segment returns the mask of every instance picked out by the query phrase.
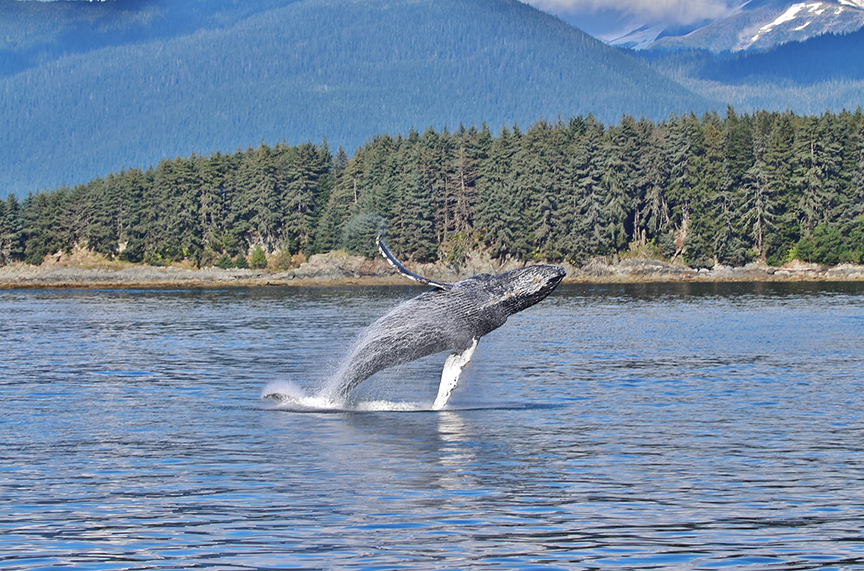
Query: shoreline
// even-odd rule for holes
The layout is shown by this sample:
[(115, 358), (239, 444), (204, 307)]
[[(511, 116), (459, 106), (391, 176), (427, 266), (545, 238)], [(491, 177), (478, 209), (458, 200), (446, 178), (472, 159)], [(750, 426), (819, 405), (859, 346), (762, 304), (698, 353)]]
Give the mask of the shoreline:
[[(0, 267), (0, 289), (119, 288), (203, 288), (277, 286), (311, 287), (318, 286), (383, 286), (408, 285), (412, 283), (396, 273), (383, 259), (371, 260), (338, 252), (313, 256), (297, 268), (286, 270), (223, 269), (212, 267), (197, 269), (178, 265), (163, 267), (139, 264), (99, 263), (44, 263), (38, 266), (18, 263)], [(651, 259), (630, 258), (612, 262), (604, 258), (595, 258), (579, 268), (564, 262), (567, 275), (562, 283), (662, 283), (715, 282), (847, 282), (864, 281), (864, 266), (846, 264), (830, 267), (794, 261), (778, 268), (756, 263), (734, 268), (722, 266), (697, 270), (681, 265)], [(524, 265), (518, 260), (495, 261), (482, 254), (472, 254), (466, 259), (466, 263), (458, 268), (441, 264), (407, 264), (412, 271), (442, 281), (456, 281), (481, 273), (500, 273)]]

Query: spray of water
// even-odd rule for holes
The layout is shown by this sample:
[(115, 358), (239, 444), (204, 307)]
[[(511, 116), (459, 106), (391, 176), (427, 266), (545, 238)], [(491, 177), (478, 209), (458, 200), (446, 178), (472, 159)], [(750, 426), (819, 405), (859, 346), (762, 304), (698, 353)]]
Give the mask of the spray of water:
[(404, 412), (430, 410), (428, 406), (421, 403), (395, 401), (383, 399), (359, 400), (350, 401), (338, 398), (334, 399), (328, 396), (329, 392), (320, 390), (311, 394), (298, 384), (288, 381), (277, 381), (267, 385), (262, 393), (262, 397), (272, 400), (275, 408), (296, 412), (336, 412), (341, 411), (378, 412), (395, 411)]

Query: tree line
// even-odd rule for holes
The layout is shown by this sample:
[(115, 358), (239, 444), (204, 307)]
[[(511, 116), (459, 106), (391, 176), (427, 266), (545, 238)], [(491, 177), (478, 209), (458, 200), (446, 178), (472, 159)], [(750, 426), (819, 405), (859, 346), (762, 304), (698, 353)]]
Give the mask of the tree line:
[(525, 130), (507, 126), (494, 136), (486, 126), (373, 137), (350, 157), (340, 148), (335, 154), (323, 143), (263, 145), (234, 153), (164, 159), (153, 168), (124, 170), (82, 185), (32, 193), (20, 201), (13, 195), (0, 202), (0, 264), (22, 261), (38, 265), (49, 255), (81, 247), (114, 259), (159, 265), (187, 259), (199, 266), (261, 264), (267, 252), (271, 266), (287, 267), (298, 254), (310, 255), (338, 249), (373, 256), (375, 234), (384, 231), (393, 250), (406, 260), (459, 262), (470, 249), (484, 248), (495, 258), (579, 262), (639, 249), (696, 267), (739, 266), (758, 259), (776, 265), (793, 258), (828, 264), (864, 261), (864, 115), (861, 110), (810, 116), (763, 111), (739, 115), (730, 106), (725, 114), (671, 116), (660, 123), (625, 116), (617, 125), (604, 125), (590, 115), (552, 122), (538, 121)]

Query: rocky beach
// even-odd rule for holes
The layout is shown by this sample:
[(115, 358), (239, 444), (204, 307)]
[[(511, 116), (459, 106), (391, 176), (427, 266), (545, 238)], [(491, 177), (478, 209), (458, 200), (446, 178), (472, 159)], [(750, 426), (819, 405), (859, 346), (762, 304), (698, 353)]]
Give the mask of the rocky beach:
[[(0, 288), (87, 288), (289, 286), (402, 285), (409, 283), (395, 272), (383, 259), (369, 259), (339, 252), (312, 256), (295, 268), (289, 270), (196, 268), (187, 265), (157, 266), (118, 263), (95, 259), (61, 259), (37, 265), (17, 263), (0, 267)], [(682, 265), (646, 258), (631, 258), (617, 259), (595, 258), (580, 267), (564, 263), (567, 274), (565, 283), (695, 282), (812, 281), (864, 281), (864, 266), (847, 264), (830, 267), (793, 261), (778, 268), (756, 263), (741, 267), (716, 266), (711, 269), (693, 269)], [(454, 281), (480, 273), (501, 273), (524, 265), (518, 260), (495, 261), (482, 252), (468, 254), (464, 263), (458, 266), (442, 264), (405, 264), (413, 271), (437, 280)]]

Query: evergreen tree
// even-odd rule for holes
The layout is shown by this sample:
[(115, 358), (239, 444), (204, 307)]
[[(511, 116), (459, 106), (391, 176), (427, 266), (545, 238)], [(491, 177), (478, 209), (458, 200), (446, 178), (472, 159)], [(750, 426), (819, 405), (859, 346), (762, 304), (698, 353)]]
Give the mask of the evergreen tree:
[(669, 185), (669, 163), (665, 135), (662, 128), (643, 120), (640, 124), (640, 130), (644, 133), (645, 143), (639, 159), (636, 176), (636, 196), (637, 202), (634, 218), (634, 237), (637, 244), (641, 245), (658, 240), (670, 221), (670, 211), (664, 191)]
[(734, 193), (741, 187), (747, 172), (753, 164), (753, 147), (752, 118), (748, 116), (739, 117), (730, 104), (728, 107), (723, 129), (724, 143), (724, 175), (726, 179), (725, 187)]
[(844, 219), (851, 220), (857, 218), (864, 213), (864, 120), (860, 120), (856, 135), (852, 140), (852, 151), (850, 155), (854, 156), (852, 164), (853, 170), (851, 176), (851, 197), (846, 206), (844, 214)]
[(217, 152), (206, 159), (202, 159), (199, 164), (199, 174), (201, 182), (199, 210), (202, 246), (211, 258), (225, 251), (234, 252), (239, 239), (233, 231), (232, 214), (236, 193), (235, 176), (239, 162), (236, 157)]
[(517, 155), (517, 159), (521, 164), (516, 169), (523, 174), (519, 183), (522, 190), (522, 205), (521, 209), (528, 240), (526, 251), (520, 253), (523, 258), (531, 256), (556, 260), (561, 258), (560, 245), (563, 226), (559, 218), (559, 200), (566, 196), (566, 166), (567, 160), (564, 154), (564, 137), (561, 129), (541, 121), (531, 127), (523, 137), (520, 151)]
[(197, 156), (161, 161), (154, 172), (153, 191), (155, 201), (154, 208), (150, 213), (149, 228), (159, 233), (150, 237), (151, 246), (148, 250), (148, 254), (154, 263), (168, 263), (186, 258), (190, 258), (198, 262), (203, 251), (202, 237), (199, 212), (200, 201), (199, 196), (201, 185), (197, 167)]
[(822, 158), (824, 151), (823, 144), (817, 132), (818, 126), (814, 117), (804, 123), (798, 130), (798, 135), (795, 146), (795, 154), (797, 171), (794, 180), (797, 186), (797, 194), (799, 198), (796, 206), (799, 214), (801, 227), (801, 235), (808, 239), (817, 225), (827, 221), (827, 204), (829, 191), (826, 187), (826, 175)]
[(404, 253), (409, 260), (427, 262), (437, 260), (438, 252), (435, 231), (433, 186), (430, 182), (430, 162), (435, 150), (415, 138), (402, 147), (396, 158), (399, 192), (396, 198), (396, 206), (389, 227), (392, 242)]
[(47, 255), (56, 253), (68, 249), (69, 245), (62, 242), (59, 235), (61, 216), (67, 196), (66, 189), (61, 189), (52, 193), (29, 194), (24, 202), (23, 213), (23, 233), (25, 237), (24, 261), (30, 264), (39, 265)]
[(795, 167), (794, 153), (796, 148), (794, 119), (791, 114), (786, 113), (779, 115), (760, 114), (762, 121), (772, 123), (765, 128), (769, 131), (764, 158), (765, 168), (769, 193), (775, 197), (774, 220), (774, 230), (766, 237), (768, 258), (775, 263), (779, 262), (800, 237), (800, 227), (797, 214), (798, 193), (801, 186), (796, 183), (797, 177)]
[(24, 223), (22, 209), (15, 195), (9, 194), (0, 208), (0, 264), (4, 265), (10, 263), (23, 260), (25, 253), (25, 244)]
[(502, 258), (513, 253), (514, 235), (521, 231), (517, 226), (517, 208), (514, 177), (512, 171), (512, 165), (518, 142), (518, 136), (505, 127), (493, 144), (477, 185), (478, 202), (477, 207), (477, 217), (483, 242), (489, 249), (491, 257)]
[(690, 171), (693, 177), (692, 195), (689, 202), (690, 210), (690, 227), (683, 245), (687, 262), (694, 268), (711, 267), (715, 261), (715, 250), (712, 237), (716, 234), (719, 220), (719, 214), (714, 196), (721, 184), (723, 176), (723, 141), (721, 121), (716, 114), (706, 114), (702, 120), (701, 128), (694, 134), (690, 164)]
[(89, 183), (86, 189), (82, 186), (73, 189), (70, 205), (66, 210), (64, 226), (69, 232), (69, 243), (75, 243), (81, 238), (89, 249), (112, 258), (119, 252), (119, 221), (122, 204), (119, 181), (123, 174), (118, 175), (111, 174), (105, 179), (97, 179)]
[(402, 143), (401, 137), (397, 139), (386, 135), (377, 137), (367, 145), (363, 163), (364, 170), (362, 175), (359, 179), (357, 208), (353, 212), (358, 213), (373, 213), (389, 221), (394, 206), (394, 198), (396, 191), (394, 184), (395, 175), (393, 158), (397, 149)]
[(673, 116), (664, 124), (666, 147), (666, 154), (668, 158), (668, 185), (665, 195), (668, 200), (670, 222), (673, 228), (667, 233), (660, 233), (660, 245), (665, 255), (673, 259), (685, 254), (688, 235), (690, 229), (691, 203), (694, 198), (694, 171), (693, 148), (701, 133), (701, 125), (693, 113), (679, 119)]
[(603, 165), (605, 161), (601, 151), (605, 131), (602, 125), (589, 117), (588, 123), (583, 135), (575, 146), (571, 170), (573, 181), (573, 190), (570, 195), (572, 202), (570, 227), (565, 243), (565, 256), (573, 262), (579, 263), (592, 256), (610, 254), (611, 237), (608, 233), (609, 225), (605, 217), (605, 193), (603, 183)]
[(608, 232), (611, 242), (608, 247), (613, 252), (625, 250), (631, 238), (628, 228), (632, 230), (633, 197), (635, 193), (633, 187), (635, 181), (634, 168), (638, 160), (639, 133), (635, 120), (631, 117), (624, 117), (620, 125), (608, 131), (602, 150), (605, 161), (602, 181), (605, 199), (603, 216), (608, 225)]
[(339, 148), (334, 167), (335, 173), (333, 187), (326, 204), (323, 209), (316, 230), (314, 248), (315, 252), (326, 252), (345, 247), (342, 239), (343, 229), (351, 215), (352, 209), (356, 207), (358, 200), (358, 181), (362, 178), (364, 154), (360, 152), (353, 158), (349, 160), (343, 149)]
[(309, 252), (313, 249), (311, 242), (319, 210), (326, 199), (329, 189), (325, 186), (328, 181), (326, 178), (329, 173), (331, 158), (325, 148), (320, 151), (310, 141), (286, 152), (288, 159), (286, 170), (286, 186), (283, 201), (284, 221), (283, 232), (283, 242), (292, 253), (301, 250)]
[(261, 269), (267, 267), (267, 260), (264, 251), (259, 244), (253, 250), (250, 256), (249, 265), (252, 269)]
[(753, 249), (760, 258), (765, 259), (767, 254), (766, 249), (766, 234), (773, 228), (774, 208), (774, 202), (771, 189), (768, 180), (767, 169), (764, 158), (766, 145), (763, 133), (756, 133), (754, 137), (754, 153), (755, 161), (753, 165), (747, 172), (743, 182), (742, 193), (744, 198), (743, 205), (744, 210), (743, 214), (745, 228), (749, 229), (750, 235), (753, 240)]
[(473, 225), (474, 212), (473, 205), (476, 201), (475, 190), (475, 185), (478, 174), (476, 168), (475, 158), (470, 156), (469, 143), (466, 136), (462, 135), (458, 141), (458, 147), (454, 151), (454, 156), (449, 171), (449, 180), (447, 186), (450, 192), (448, 198), (448, 208), (452, 222), (452, 230), (456, 233), (467, 234), (471, 232)]
[(401, 179), (402, 192), (398, 195), (397, 201), (398, 215), (394, 217), (389, 227), (393, 242), (399, 250), (404, 253), (405, 259), (422, 262), (428, 262), (437, 260), (437, 246), (435, 239), (433, 214), (431, 195), (423, 184), (420, 173), (415, 170), (409, 170)]
[(152, 170), (144, 171), (134, 169), (125, 172), (119, 182), (119, 193), (122, 197), (123, 205), (119, 214), (118, 251), (120, 259), (137, 263), (143, 261), (148, 251), (148, 245), (151, 250), (155, 247), (156, 240), (147, 222), (155, 219), (156, 199), (153, 192), (152, 183), (154, 174)]
[[(236, 178), (236, 195), (233, 202), (234, 231), (241, 240), (233, 249), (238, 254), (244, 253), (249, 245), (258, 244), (271, 251), (282, 245), (283, 211), (281, 205), (283, 191), (286, 185), (284, 167), (278, 159), (278, 153), (273, 153), (268, 146), (262, 144), (256, 149), (247, 150), (239, 165)], [(284, 244), (291, 253), (299, 252), (300, 242)]]

